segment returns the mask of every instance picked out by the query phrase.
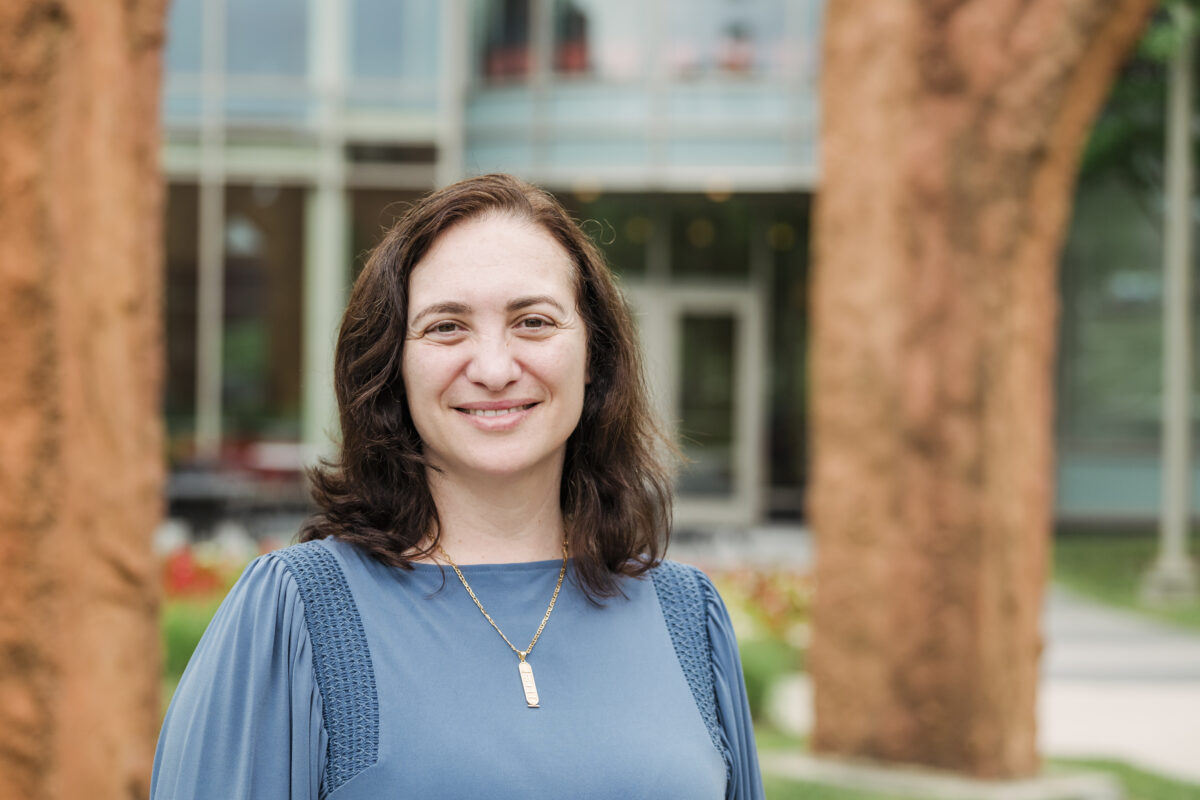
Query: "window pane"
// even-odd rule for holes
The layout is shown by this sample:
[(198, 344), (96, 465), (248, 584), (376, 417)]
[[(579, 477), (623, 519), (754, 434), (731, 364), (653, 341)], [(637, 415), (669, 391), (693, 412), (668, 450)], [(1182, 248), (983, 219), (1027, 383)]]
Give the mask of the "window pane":
[(683, 196), (673, 199), (671, 216), (671, 272), (678, 276), (744, 278), (749, 274), (749, 237), (755, 211), (746, 197), (735, 197), (714, 200), (703, 196)]
[(1059, 390), (1059, 434), (1067, 449), (1078, 448), (1156, 453), (1160, 429), (1162, 378), (1162, 254), (1160, 220), (1152, 199), (1140, 198), (1133, 189), (1114, 183), (1080, 187), (1062, 266), (1063, 296)]
[(797, 195), (782, 195), (765, 208), (760, 218), (765, 225), (755, 230), (755, 236), (763, 236), (772, 261), (771, 282), (767, 300), (769, 304), (769, 431), (769, 512), (774, 516), (798, 517), (803, 512), (803, 489), (806, 482), (807, 354), (808, 315), (807, 310), (809, 197)]
[(351, 203), (352, 224), (351, 237), (351, 259), (353, 276), (356, 277), (365, 265), (371, 251), (381, 240), (383, 236), (421, 194), (399, 190), (373, 190), (357, 189), (352, 192)]
[(680, 476), (679, 489), (683, 494), (732, 495), (734, 486), (734, 453), (733, 444), (735, 368), (734, 354), (736, 321), (731, 315), (685, 315), (682, 320), (681, 384), (679, 388), (680, 406), (680, 446), (689, 461)]
[(530, 0), (483, 0), (480, 17), (483, 28), (480, 68), (482, 76), (489, 80), (502, 80), (525, 77), (530, 73), (532, 64), (530, 44)]
[(668, 39), (664, 54), (669, 72), (677, 76), (686, 77), (720, 73), (727, 74), (778, 73), (787, 57), (785, 52), (787, 17), (785, 0), (671, 0), (668, 4)]
[(245, 441), (266, 438), (298, 440), (300, 431), (300, 376), (302, 331), (303, 190), (259, 183), (253, 186), (230, 186), (226, 192), (223, 378), (224, 431), (228, 440)]
[(370, 78), (401, 78), (434, 81), (438, 70), (439, 10), (435, 0), (408, 0), (404, 3), (393, 0), (354, 0), (351, 12), (352, 45), (349, 51), (351, 75)]
[(198, 191), (195, 184), (171, 184), (168, 189), (165, 226), (166, 244), (165, 309), (166, 359), (166, 378), (164, 390), (164, 406), (169, 442), (168, 459), (174, 464), (189, 457), (195, 427), (197, 352), (197, 321)]
[(305, 76), (307, 69), (308, 27), (308, 3), (295, 0), (228, 0), (226, 11), (226, 65), (228, 72), (235, 74)]
[(609, 267), (616, 273), (627, 276), (645, 275), (647, 251), (653, 231), (653, 212), (647, 196), (602, 195), (595, 198), (563, 198), (569, 212), (582, 223), (584, 230), (603, 251)]
[(615, 3), (598, 0), (556, 0), (554, 19), (554, 69), (561, 74), (581, 74), (613, 79), (637, 79), (644, 73), (645, 29), (645, 7), (636, 3)]
[(168, 73), (196, 73), (202, 70), (202, 50), (203, 10), (202, 0), (174, 0), (169, 4), (168, 31), (166, 46), (166, 68)]

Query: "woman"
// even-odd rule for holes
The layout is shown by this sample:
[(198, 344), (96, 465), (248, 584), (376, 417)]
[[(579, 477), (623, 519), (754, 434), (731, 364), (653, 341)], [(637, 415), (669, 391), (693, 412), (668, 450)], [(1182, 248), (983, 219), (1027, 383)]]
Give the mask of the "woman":
[(650, 412), (631, 319), (597, 249), (549, 195), (510, 176), (492, 175), (461, 181), (418, 202), (375, 249), (352, 292), (339, 335), (335, 372), (343, 439), (340, 458), (312, 475), (319, 512), (305, 525), (300, 544), (256, 560), (232, 590), (193, 656), (167, 714), (155, 759), (154, 796), (165, 798), (758, 798), (762, 792), (736, 644), (727, 614), (711, 584), (696, 570), (660, 560), (669, 521), (669, 477), (659, 456), (665, 451)]

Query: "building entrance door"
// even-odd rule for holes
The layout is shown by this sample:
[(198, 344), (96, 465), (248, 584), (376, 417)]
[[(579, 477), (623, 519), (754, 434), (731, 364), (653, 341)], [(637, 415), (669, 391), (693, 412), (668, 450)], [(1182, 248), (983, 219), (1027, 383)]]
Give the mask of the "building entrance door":
[(641, 333), (655, 404), (689, 463), (682, 465), (676, 487), (675, 522), (677, 527), (703, 527), (752, 524), (761, 518), (763, 489), (762, 459), (764, 344), (762, 302), (758, 292), (749, 287), (675, 286), (658, 288), (642, 287), (628, 290)]

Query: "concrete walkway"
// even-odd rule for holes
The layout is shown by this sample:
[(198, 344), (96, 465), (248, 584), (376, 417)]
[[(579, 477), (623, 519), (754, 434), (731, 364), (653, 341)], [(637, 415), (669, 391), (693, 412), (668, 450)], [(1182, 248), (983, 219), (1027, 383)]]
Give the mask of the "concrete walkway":
[[(1043, 621), (1046, 640), (1038, 707), (1040, 749), (1046, 756), (1103, 758), (1117, 760), (1200, 785), (1200, 633), (1167, 626), (1131, 613), (1106, 607), (1055, 588), (1048, 592)], [(702, 536), (672, 544), (672, 557), (704, 563), (752, 563), (811, 566), (813, 551), (810, 535), (801, 528), (767, 528), (706, 540)], [(811, 727), (811, 687), (803, 675), (774, 692), (774, 717), (791, 732), (804, 733)]]
[(1056, 589), (1050, 592), (1044, 618), (1047, 646), (1043, 661), (1039, 703), (1040, 744), (1044, 753), (1057, 756), (1097, 756), (1117, 759), (1200, 785), (1200, 634), (1159, 624), (1128, 612), (1106, 608)]

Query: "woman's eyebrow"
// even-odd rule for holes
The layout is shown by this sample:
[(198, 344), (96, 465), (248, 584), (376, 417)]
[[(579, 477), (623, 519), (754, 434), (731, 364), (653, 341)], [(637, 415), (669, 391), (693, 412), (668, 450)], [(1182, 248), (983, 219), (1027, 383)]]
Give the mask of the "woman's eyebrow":
[(471, 307), (465, 304), (451, 301), (445, 301), (429, 305), (414, 316), (410, 324), (414, 326), (424, 317), (435, 314), (454, 314), (463, 315), (471, 313)]
[[(466, 315), (473, 312), (472, 307), (463, 303), (451, 301), (444, 301), (428, 305), (414, 316), (410, 324), (414, 326), (427, 316), (438, 314), (447, 314)], [(515, 298), (507, 303), (505, 311), (512, 312), (543, 303), (552, 306), (561, 313), (566, 313), (564, 308), (559, 302), (549, 295), (535, 295)]]
[(565, 314), (566, 310), (559, 302), (549, 295), (536, 295), (516, 298), (510, 301), (506, 306), (506, 310), (510, 312), (519, 310), (540, 304), (547, 304), (552, 306), (561, 313)]

